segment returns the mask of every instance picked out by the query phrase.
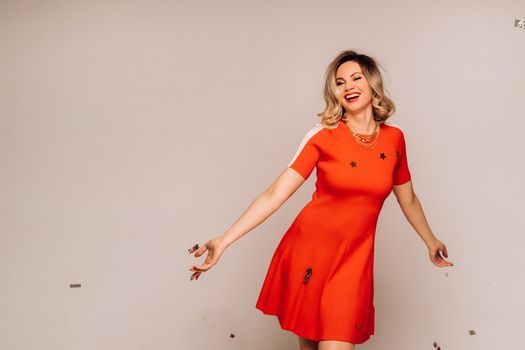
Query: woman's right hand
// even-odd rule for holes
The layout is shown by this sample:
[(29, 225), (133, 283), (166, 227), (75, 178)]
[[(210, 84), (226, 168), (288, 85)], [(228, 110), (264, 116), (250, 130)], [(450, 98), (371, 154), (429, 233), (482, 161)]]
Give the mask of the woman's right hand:
[(189, 280), (198, 279), (200, 274), (207, 271), (218, 262), (219, 259), (226, 248), (226, 246), (224, 245), (222, 237), (217, 237), (212, 239), (207, 242), (200, 248), (195, 252), (194, 256), (199, 257), (207, 251), (209, 251), (203, 264), (199, 266), (193, 265), (190, 271), (195, 271)]

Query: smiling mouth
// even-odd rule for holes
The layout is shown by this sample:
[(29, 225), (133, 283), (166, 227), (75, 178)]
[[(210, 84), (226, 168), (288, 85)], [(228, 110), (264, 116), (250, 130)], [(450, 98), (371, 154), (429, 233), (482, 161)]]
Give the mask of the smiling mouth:
[(360, 94), (350, 94), (345, 96), (345, 100), (349, 102), (354, 102), (359, 98)]

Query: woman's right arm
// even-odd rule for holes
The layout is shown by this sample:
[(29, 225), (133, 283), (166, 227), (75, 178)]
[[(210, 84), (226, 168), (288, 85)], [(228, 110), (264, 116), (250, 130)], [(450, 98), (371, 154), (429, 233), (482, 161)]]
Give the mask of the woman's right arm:
[(199, 257), (207, 251), (209, 251), (204, 263), (200, 266), (194, 265), (190, 270), (195, 272), (190, 279), (197, 278), (203, 272), (208, 270), (215, 265), (225, 249), (263, 222), (285, 203), (305, 181), (302, 175), (293, 168), (287, 167), (267, 189), (256, 197), (248, 207), (230, 227), (221, 235), (210, 240), (195, 252), (195, 257)]
[(221, 235), (208, 241), (200, 248), (195, 253), (195, 257), (199, 257), (207, 251), (209, 251), (203, 265), (190, 267), (190, 271), (196, 271), (190, 279), (198, 278), (200, 274), (215, 265), (225, 249), (268, 218), (273, 213), (300, 187), (302, 183), (308, 179), (320, 158), (320, 148), (314, 138), (320, 131), (324, 129), (324, 125), (320, 123), (316, 123), (303, 137), (297, 149), (295, 154), (284, 170), (270, 186), (265, 191), (258, 195), (255, 199), (236, 221)]
[(287, 167), (266, 190), (257, 196), (249, 206), (233, 224), (220, 236), (222, 244), (227, 247), (263, 222), (285, 203), (291, 196), (301, 185), (306, 180), (296, 171)]

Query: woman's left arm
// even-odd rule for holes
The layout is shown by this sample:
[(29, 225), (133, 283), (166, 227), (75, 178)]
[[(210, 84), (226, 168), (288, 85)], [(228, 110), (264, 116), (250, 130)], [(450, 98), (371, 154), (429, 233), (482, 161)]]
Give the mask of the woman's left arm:
[[(400, 185), (393, 185), (393, 191), (400, 206), (404, 214), (408, 221), (424, 242), (428, 248), (431, 262), (435, 265), (439, 267), (453, 266), (453, 263), (444, 259), (445, 256), (448, 259), (448, 253), (446, 247), (433, 233), (425, 217), (423, 209), (419, 200), (413, 189), (412, 181), (410, 180)], [(443, 257), (438, 253), (441, 252), (444, 257)]]

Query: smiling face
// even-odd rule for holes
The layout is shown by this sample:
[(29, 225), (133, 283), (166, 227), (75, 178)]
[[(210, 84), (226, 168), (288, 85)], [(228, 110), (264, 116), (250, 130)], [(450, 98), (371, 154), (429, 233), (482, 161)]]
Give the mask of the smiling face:
[(343, 108), (350, 114), (362, 111), (366, 108), (371, 108), (372, 92), (368, 81), (363, 73), (359, 64), (354, 61), (347, 61), (339, 66), (336, 73), (336, 85), (339, 93), (342, 97)]

